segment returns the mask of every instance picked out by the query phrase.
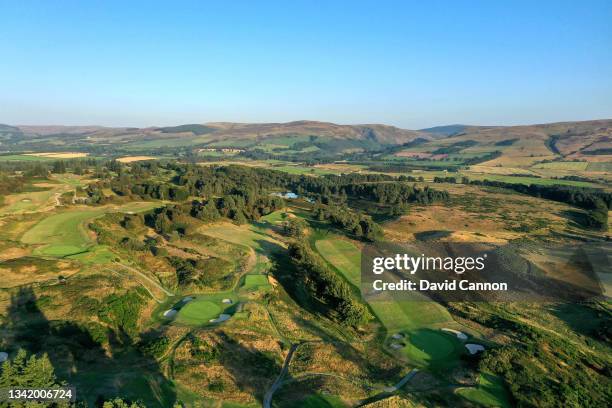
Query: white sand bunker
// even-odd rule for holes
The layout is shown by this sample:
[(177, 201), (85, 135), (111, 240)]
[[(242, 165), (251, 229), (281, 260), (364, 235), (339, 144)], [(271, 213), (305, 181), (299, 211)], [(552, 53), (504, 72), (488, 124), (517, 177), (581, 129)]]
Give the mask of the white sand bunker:
[(401, 349), (403, 346), (401, 344), (397, 343), (393, 343), (389, 346), (393, 349)]
[(8, 353), (4, 352), (0, 352), (0, 362), (3, 362), (7, 360), (8, 358)]
[(398, 340), (404, 338), (404, 335), (401, 333), (396, 333), (391, 336), (393, 339)]
[(485, 350), (485, 347), (479, 344), (465, 344), (465, 346), (472, 355)]
[(227, 304), (231, 304), (234, 302), (231, 299), (227, 298), (226, 298), (222, 300), (222, 303)]
[(460, 331), (448, 328), (442, 328), (441, 330), (455, 334), (458, 339), (463, 340), (467, 340), (468, 338), (468, 336), (464, 333)]
[(163, 316), (167, 318), (171, 318), (175, 316), (177, 312), (177, 310), (175, 309), (169, 309), (163, 313)]
[(214, 319), (210, 319), (209, 322), (214, 323), (219, 323), (227, 320), (232, 316), (228, 314), (220, 314), (218, 318)]

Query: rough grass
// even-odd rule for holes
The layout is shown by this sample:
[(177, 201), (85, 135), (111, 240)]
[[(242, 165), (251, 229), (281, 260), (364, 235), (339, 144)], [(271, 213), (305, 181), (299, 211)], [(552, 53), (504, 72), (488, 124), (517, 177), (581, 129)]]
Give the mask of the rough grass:
[(341, 399), (335, 396), (326, 394), (314, 394), (306, 397), (306, 398), (289, 402), (281, 403), (280, 406), (282, 408), (343, 408), (347, 406), (347, 405), (343, 403)]

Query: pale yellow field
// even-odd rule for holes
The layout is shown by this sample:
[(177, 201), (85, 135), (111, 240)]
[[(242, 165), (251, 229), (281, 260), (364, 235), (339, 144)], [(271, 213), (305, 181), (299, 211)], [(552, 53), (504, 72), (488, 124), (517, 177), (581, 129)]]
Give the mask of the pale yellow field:
[(24, 155), (50, 158), (65, 159), (78, 158), (87, 157), (89, 153), (75, 152), (44, 152), (40, 153), (28, 153)]
[(125, 163), (130, 163), (140, 161), (153, 160), (157, 159), (155, 157), (147, 156), (128, 156), (116, 159), (118, 162)]

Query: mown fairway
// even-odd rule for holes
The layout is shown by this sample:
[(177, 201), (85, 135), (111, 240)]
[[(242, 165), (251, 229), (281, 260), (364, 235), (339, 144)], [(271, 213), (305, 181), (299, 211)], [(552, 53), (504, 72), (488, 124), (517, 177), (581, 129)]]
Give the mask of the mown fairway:
[(45, 245), (35, 251), (41, 255), (57, 256), (60, 257), (70, 255), (85, 251), (92, 243), (85, 229), (84, 222), (104, 214), (103, 210), (95, 209), (97, 210), (76, 210), (53, 215), (44, 219), (23, 235), (22, 242), (29, 244)]
[[(368, 299), (368, 302), (374, 313), (387, 330), (388, 335), (403, 333), (407, 338), (401, 352), (414, 362), (424, 364), (456, 354), (456, 340), (436, 329), (447, 324), (451, 326), (454, 322), (446, 309), (438, 303), (431, 301), (418, 293), (414, 295), (414, 300), (397, 300), (384, 293)], [(347, 240), (335, 239), (316, 240), (315, 246), (326, 261), (333, 265), (352, 283), (359, 286), (360, 282), (360, 251), (356, 246)]]
[(21, 239), (23, 243), (42, 246), (35, 250), (35, 254), (58, 257), (63, 257), (80, 253), (87, 251), (94, 243), (86, 229), (86, 223), (109, 212), (122, 211), (140, 211), (149, 209), (154, 206), (152, 203), (136, 202), (118, 207), (105, 207), (77, 209), (55, 214), (45, 218), (24, 234)]
[(246, 291), (252, 291), (261, 289), (266, 290), (270, 288), (270, 284), (269, 283), (266, 275), (258, 274), (249, 274), (245, 276), (244, 283), (242, 289)]
[(255, 226), (249, 224), (240, 226), (227, 222), (222, 222), (209, 225), (206, 225), (199, 229), (200, 233), (235, 244), (252, 248), (256, 251), (265, 253), (279, 249), (282, 244), (271, 237), (262, 230)]
[(338, 238), (330, 238), (316, 241), (315, 245), (317, 249), (326, 260), (337, 268), (344, 276), (347, 280), (356, 286), (359, 286), (361, 281), (360, 271), (361, 265), (361, 254), (358, 248), (353, 244), (348, 241)]

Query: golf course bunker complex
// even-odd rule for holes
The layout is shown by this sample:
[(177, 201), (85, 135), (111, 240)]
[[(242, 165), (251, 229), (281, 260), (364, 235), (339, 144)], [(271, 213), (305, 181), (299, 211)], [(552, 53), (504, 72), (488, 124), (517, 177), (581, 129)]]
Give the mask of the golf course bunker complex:
[[(402, 333), (406, 336), (400, 341), (395, 340), (389, 345), (394, 349), (399, 351), (415, 363), (425, 364), (455, 357), (461, 353), (461, 348), (462, 344), (457, 340), (453, 334), (449, 334), (436, 330), (425, 328), (406, 333)], [(401, 345), (404, 347), (397, 347)]]
[(448, 328), (443, 328), (440, 330), (447, 332), (455, 334), (458, 339), (463, 340), (467, 340), (468, 338), (468, 336), (464, 333), (460, 331)]
[(231, 318), (235, 311), (237, 306), (237, 300), (234, 296), (227, 293), (220, 294), (201, 295), (194, 298), (180, 309), (174, 321), (181, 324), (199, 326), (204, 325), (220, 323)]

